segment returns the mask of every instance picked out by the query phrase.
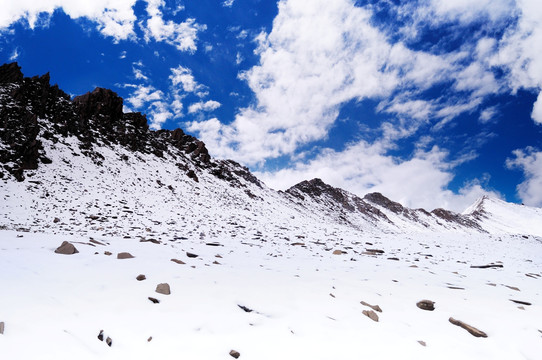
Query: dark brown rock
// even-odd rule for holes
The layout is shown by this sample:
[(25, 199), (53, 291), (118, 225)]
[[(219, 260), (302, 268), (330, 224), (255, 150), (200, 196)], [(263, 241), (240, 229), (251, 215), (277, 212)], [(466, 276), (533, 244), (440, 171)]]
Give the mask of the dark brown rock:
[(170, 295), (171, 294), (170, 289), (170, 287), (168, 283), (162, 283), (158, 284), (155, 291), (158, 293), (166, 295)]
[(198, 256), (198, 255), (193, 253), (187, 252), (186, 251), (186, 256), (190, 258), (197, 258)]
[(134, 256), (127, 252), (122, 252), (117, 254), (117, 259), (127, 259), (134, 258)]
[(417, 301), (416, 306), (419, 308), (423, 310), (432, 311), (435, 309), (434, 304), (435, 304), (433, 301), (429, 300), (422, 300), (418, 302)]
[(152, 297), (148, 297), (149, 300), (155, 304), (159, 303), (160, 301), (157, 299)]
[(113, 254), (109, 251), (104, 251), (104, 254), (108, 256), (112, 255)]
[(184, 264), (186, 263), (181, 260), (177, 259), (171, 259), (172, 262), (174, 262), (178, 264)]
[(459, 320), (453, 319), (455, 318), (450, 317), (449, 319), (450, 323), (451, 323), (460, 327), (461, 327), (466, 330), (472, 335), (476, 337), (482, 337), (486, 338), (487, 336), (488, 335), (484, 332)]
[(61, 246), (56, 249), (55, 252), (55, 253), (60, 254), (71, 255), (79, 252), (75, 247), (74, 245), (66, 241), (64, 241), (61, 245)]
[(374, 321), (377, 322), (379, 321), (379, 317), (378, 316), (374, 311), (370, 310), (363, 310), (362, 313)]
[(112, 345), (112, 339), (109, 337), (107, 337), (106, 339), (106, 343), (110, 348)]
[(55, 223), (61, 222), (59, 221), (61, 220), (57, 217), (55, 217), (53, 221)]
[(101, 329), (97, 337), (100, 341), (103, 341), (104, 339), (103, 329), (102, 331)]
[(136, 279), (136, 280), (141, 281), (146, 280), (146, 276), (142, 274), (141, 274), (137, 276)]
[(240, 357), (240, 353), (239, 352), (235, 350), (231, 350), (229, 353), (229, 355), (236, 359)]

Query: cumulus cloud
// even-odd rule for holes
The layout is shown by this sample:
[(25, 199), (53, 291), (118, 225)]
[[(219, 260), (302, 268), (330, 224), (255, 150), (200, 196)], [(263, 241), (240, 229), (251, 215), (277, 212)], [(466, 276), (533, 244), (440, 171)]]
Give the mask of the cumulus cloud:
[(222, 104), (218, 102), (213, 100), (209, 100), (205, 102), (200, 102), (192, 104), (188, 107), (188, 113), (195, 113), (203, 111), (206, 112), (212, 111), (218, 109), (221, 105)]
[(147, 0), (147, 12), (149, 17), (141, 27), (145, 34), (145, 40), (148, 41), (152, 40), (165, 42), (176, 47), (179, 51), (186, 51), (193, 52), (197, 50), (196, 42), (198, 32), (206, 29), (206, 25), (198, 24), (194, 18), (189, 18), (183, 22), (177, 23), (171, 20), (165, 21), (163, 17), (162, 9), (164, 5), (164, 0)]
[(526, 147), (528, 148), (513, 150), (513, 158), (507, 159), (506, 164), (509, 169), (520, 169), (523, 173), (525, 178), (524, 181), (517, 186), (518, 195), (525, 204), (528, 205), (540, 207), (542, 206), (542, 152), (532, 147)]
[[(42, 0), (38, 1), (26, 0), (15, 1), (3, 0), (0, 3), (2, 10), (0, 14), (0, 30), (8, 28), (12, 24), (21, 20), (33, 29), (53, 14), (55, 10), (61, 10), (73, 19), (85, 18), (97, 24), (97, 30), (105, 36), (111, 37), (117, 41), (137, 38), (133, 27), (137, 21), (133, 8), (138, 0)], [(165, 21), (162, 10), (165, 5), (164, 0), (145, 0), (146, 4), (147, 18), (138, 22), (144, 33), (144, 37), (147, 42), (151, 40), (168, 43), (181, 51), (195, 52), (196, 48), (197, 33), (206, 29), (205, 25), (199, 24), (191, 17), (179, 23), (172, 20)], [(169, 9), (174, 15), (185, 8), (180, 6), (175, 9)]]
[(25, 21), (31, 29), (40, 24), (39, 21), (43, 16), (51, 16), (56, 9), (61, 9), (69, 16), (74, 19), (81, 18), (87, 18), (97, 24), (97, 28), (103, 35), (112, 37), (116, 40), (124, 40), (135, 35), (134, 30), (134, 25), (136, 18), (132, 8), (137, 0), (95, 0), (91, 1), (81, 0), (46, 0), (34, 1), (28, 0), (12, 1), (2, 1), (0, 16), (0, 28), (7, 28), (16, 21)]

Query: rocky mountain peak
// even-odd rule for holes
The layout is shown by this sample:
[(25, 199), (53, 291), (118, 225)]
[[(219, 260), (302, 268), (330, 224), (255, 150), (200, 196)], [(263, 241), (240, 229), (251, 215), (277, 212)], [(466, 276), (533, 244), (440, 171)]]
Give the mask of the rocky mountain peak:
[(75, 106), (80, 117), (84, 119), (94, 117), (103, 121), (116, 122), (123, 118), (123, 99), (111, 90), (98, 87), (93, 91), (73, 98), (73, 103)]
[(6, 64), (0, 66), (0, 84), (15, 83), (21, 83), (23, 80), (23, 74), (21, 71), (21, 67), (15, 62)]

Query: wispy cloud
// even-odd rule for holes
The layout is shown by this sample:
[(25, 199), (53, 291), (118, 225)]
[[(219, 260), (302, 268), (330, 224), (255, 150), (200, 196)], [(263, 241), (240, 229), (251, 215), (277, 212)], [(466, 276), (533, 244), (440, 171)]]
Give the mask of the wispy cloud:
[(526, 147), (528, 148), (513, 150), (513, 157), (506, 160), (507, 167), (511, 169), (518, 169), (522, 171), (525, 177), (524, 181), (517, 186), (518, 195), (525, 204), (528, 205), (542, 207), (542, 152), (533, 147)]

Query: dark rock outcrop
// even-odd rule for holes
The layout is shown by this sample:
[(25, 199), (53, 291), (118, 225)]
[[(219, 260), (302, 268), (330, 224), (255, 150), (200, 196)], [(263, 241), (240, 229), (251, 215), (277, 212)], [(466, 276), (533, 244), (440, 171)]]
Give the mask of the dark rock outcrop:
[(80, 252), (75, 248), (75, 246), (67, 241), (63, 241), (63, 242), (55, 251), (55, 253), (59, 254), (70, 255)]

